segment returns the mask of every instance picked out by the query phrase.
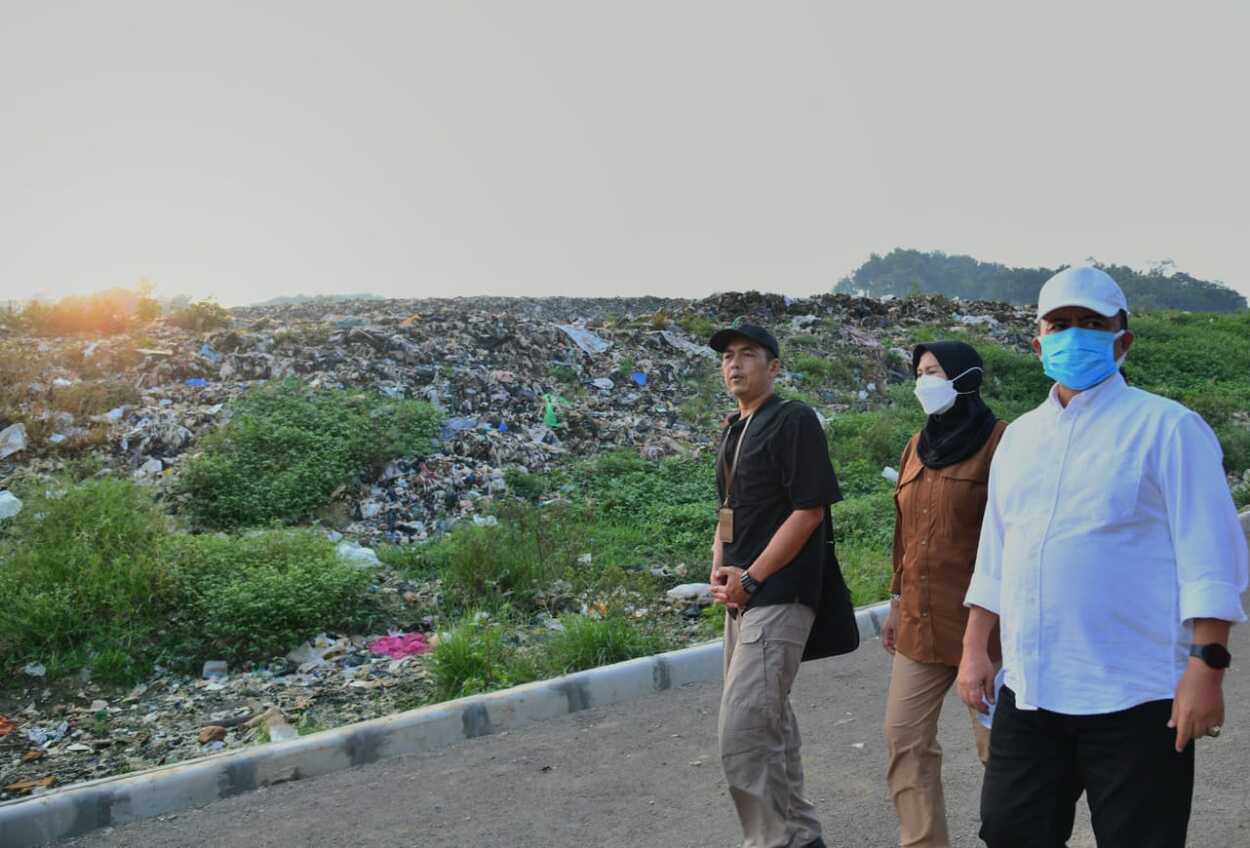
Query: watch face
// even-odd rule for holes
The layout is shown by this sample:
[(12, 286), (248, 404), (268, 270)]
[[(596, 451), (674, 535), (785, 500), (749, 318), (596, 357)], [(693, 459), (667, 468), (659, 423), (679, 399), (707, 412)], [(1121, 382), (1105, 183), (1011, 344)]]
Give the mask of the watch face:
[(1227, 668), (1231, 663), (1231, 655), (1225, 647), (1216, 643), (1204, 645), (1200, 648), (1200, 658), (1208, 665), (1213, 668), (1220, 669)]

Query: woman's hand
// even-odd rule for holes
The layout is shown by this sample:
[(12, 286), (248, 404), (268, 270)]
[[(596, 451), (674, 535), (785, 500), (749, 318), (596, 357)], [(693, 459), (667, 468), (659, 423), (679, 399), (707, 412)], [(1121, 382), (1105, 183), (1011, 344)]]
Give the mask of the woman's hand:
[(892, 601), (890, 607), (886, 622), (883, 627), (881, 636), (882, 646), (889, 654), (894, 655), (896, 651), (898, 614), (899, 605), (899, 601)]

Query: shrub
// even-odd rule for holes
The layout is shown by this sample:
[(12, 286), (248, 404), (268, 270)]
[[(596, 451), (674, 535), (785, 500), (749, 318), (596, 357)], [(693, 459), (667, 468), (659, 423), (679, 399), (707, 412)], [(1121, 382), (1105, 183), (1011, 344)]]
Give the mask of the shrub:
[(89, 295), (68, 296), (53, 303), (33, 301), (25, 306), (16, 322), (35, 335), (46, 336), (60, 336), (80, 334), (109, 335), (125, 332), (135, 323), (135, 314), (142, 297), (139, 292), (121, 288), (114, 288)]
[(800, 372), (813, 382), (826, 382), (833, 372), (833, 365), (829, 359), (815, 354), (802, 353), (792, 357), (789, 361), (789, 370)]
[(228, 310), (213, 301), (199, 301), (177, 309), (169, 317), (167, 321), (177, 327), (194, 332), (203, 332), (229, 326), (231, 318)]
[(536, 669), (509, 644), (503, 627), (479, 613), (467, 615), (452, 631), (440, 635), (431, 657), (430, 666), (436, 693), (440, 699), (451, 699), (507, 687), (532, 680), (537, 677)]
[(669, 644), (661, 635), (641, 629), (635, 622), (616, 612), (600, 619), (579, 615), (565, 615), (560, 618), (563, 629), (552, 637), (546, 647), (545, 664), (551, 674), (559, 675), (659, 653), (669, 648)]
[(576, 468), (572, 476), (579, 493), (592, 507), (598, 520), (611, 524), (641, 527), (649, 539), (640, 555), (676, 558), (706, 558), (713, 530), (716, 492), (714, 464), (710, 458), (696, 459), (673, 458), (656, 461), (643, 459), (633, 452), (614, 450)]
[(368, 620), (365, 590), (372, 579), (367, 571), (337, 556), (333, 544), (314, 530), (267, 530), (239, 536), (216, 535), (177, 535), (166, 540), (164, 555), (177, 579), (179, 613), (173, 618), (177, 659), (262, 659), (281, 654), (320, 631), (348, 631)]
[(101, 414), (122, 405), (136, 405), (140, 399), (140, 393), (131, 383), (124, 381), (112, 380), (101, 382), (83, 381), (69, 386), (53, 388), (51, 395), (52, 404), (56, 409), (71, 413), (77, 418), (82, 418)]
[(60, 656), (67, 672), (92, 663), (94, 658), (117, 669), (137, 667), (150, 658), (151, 635), (162, 613), (169, 607), (175, 590), (171, 572), (158, 553), (169, 528), (147, 490), (128, 480), (96, 479), (72, 486), (55, 483), (45, 490), (30, 488), (19, 493), (26, 502), (23, 511), (0, 526), (0, 647), (0, 657), (16, 662)]
[(463, 609), (478, 607), (497, 609), (506, 604), (525, 609), (536, 609), (539, 595), (555, 580), (574, 568), (582, 549), (579, 519), (570, 509), (558, 507), (539, 508), (516, 503), (501, 505), (496, 526), (461, 525), (427, 553), (437, 568), (441, 565), (444, 585), (452, 601)]
[(311, 391), (297, 382), (288, 381), (257, 388), (242, 397), (228, 426), (204, 438), (202, 452), (190, 461), (180, 483), (188, 498), (187, 511), (200, 526), (219, 529), (297, 520), (326, 501), (335, 488), (359, 474), (375, 474), (389, 460), (402, 455), (421, 455), (429, 451), (440, 420), (437, 412), (428, 402), (390, 399), (375, 393), (329, 390)]

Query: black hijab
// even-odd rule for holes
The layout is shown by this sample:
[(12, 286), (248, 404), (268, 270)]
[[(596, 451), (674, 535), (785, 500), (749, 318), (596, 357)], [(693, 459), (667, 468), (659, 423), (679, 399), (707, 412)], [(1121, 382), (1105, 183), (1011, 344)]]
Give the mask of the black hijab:
[(914, 375), (922, 356), (927, 352), (934, 355), (959, 394), (952, 408), (941, 414), (929, 415), (918, 440), (917, 453), (923, 464), (930, 468), (940, 468), (958, 463), (976, 454), (992, 435), (997, 418), (979, 395), (984, 371), (968, 369), (984, 368), (982, 359), (972, 346), (959, 341), (939, 341), (915, 346), (912, 361)]

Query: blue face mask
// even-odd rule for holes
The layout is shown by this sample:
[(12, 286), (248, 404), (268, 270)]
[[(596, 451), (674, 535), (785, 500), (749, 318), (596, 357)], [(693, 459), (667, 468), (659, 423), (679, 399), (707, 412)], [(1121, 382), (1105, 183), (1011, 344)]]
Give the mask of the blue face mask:
[(1114, 332), (1093, 330), (1075, 327), (1041, 336), (1042, 360), (1045, 374), (1064, 386), (1077, 391), (1085, 390), (1102, 382), (1116, 372), (1119, 364), (1114, 353), (1114, 343), (1125, 331)]

